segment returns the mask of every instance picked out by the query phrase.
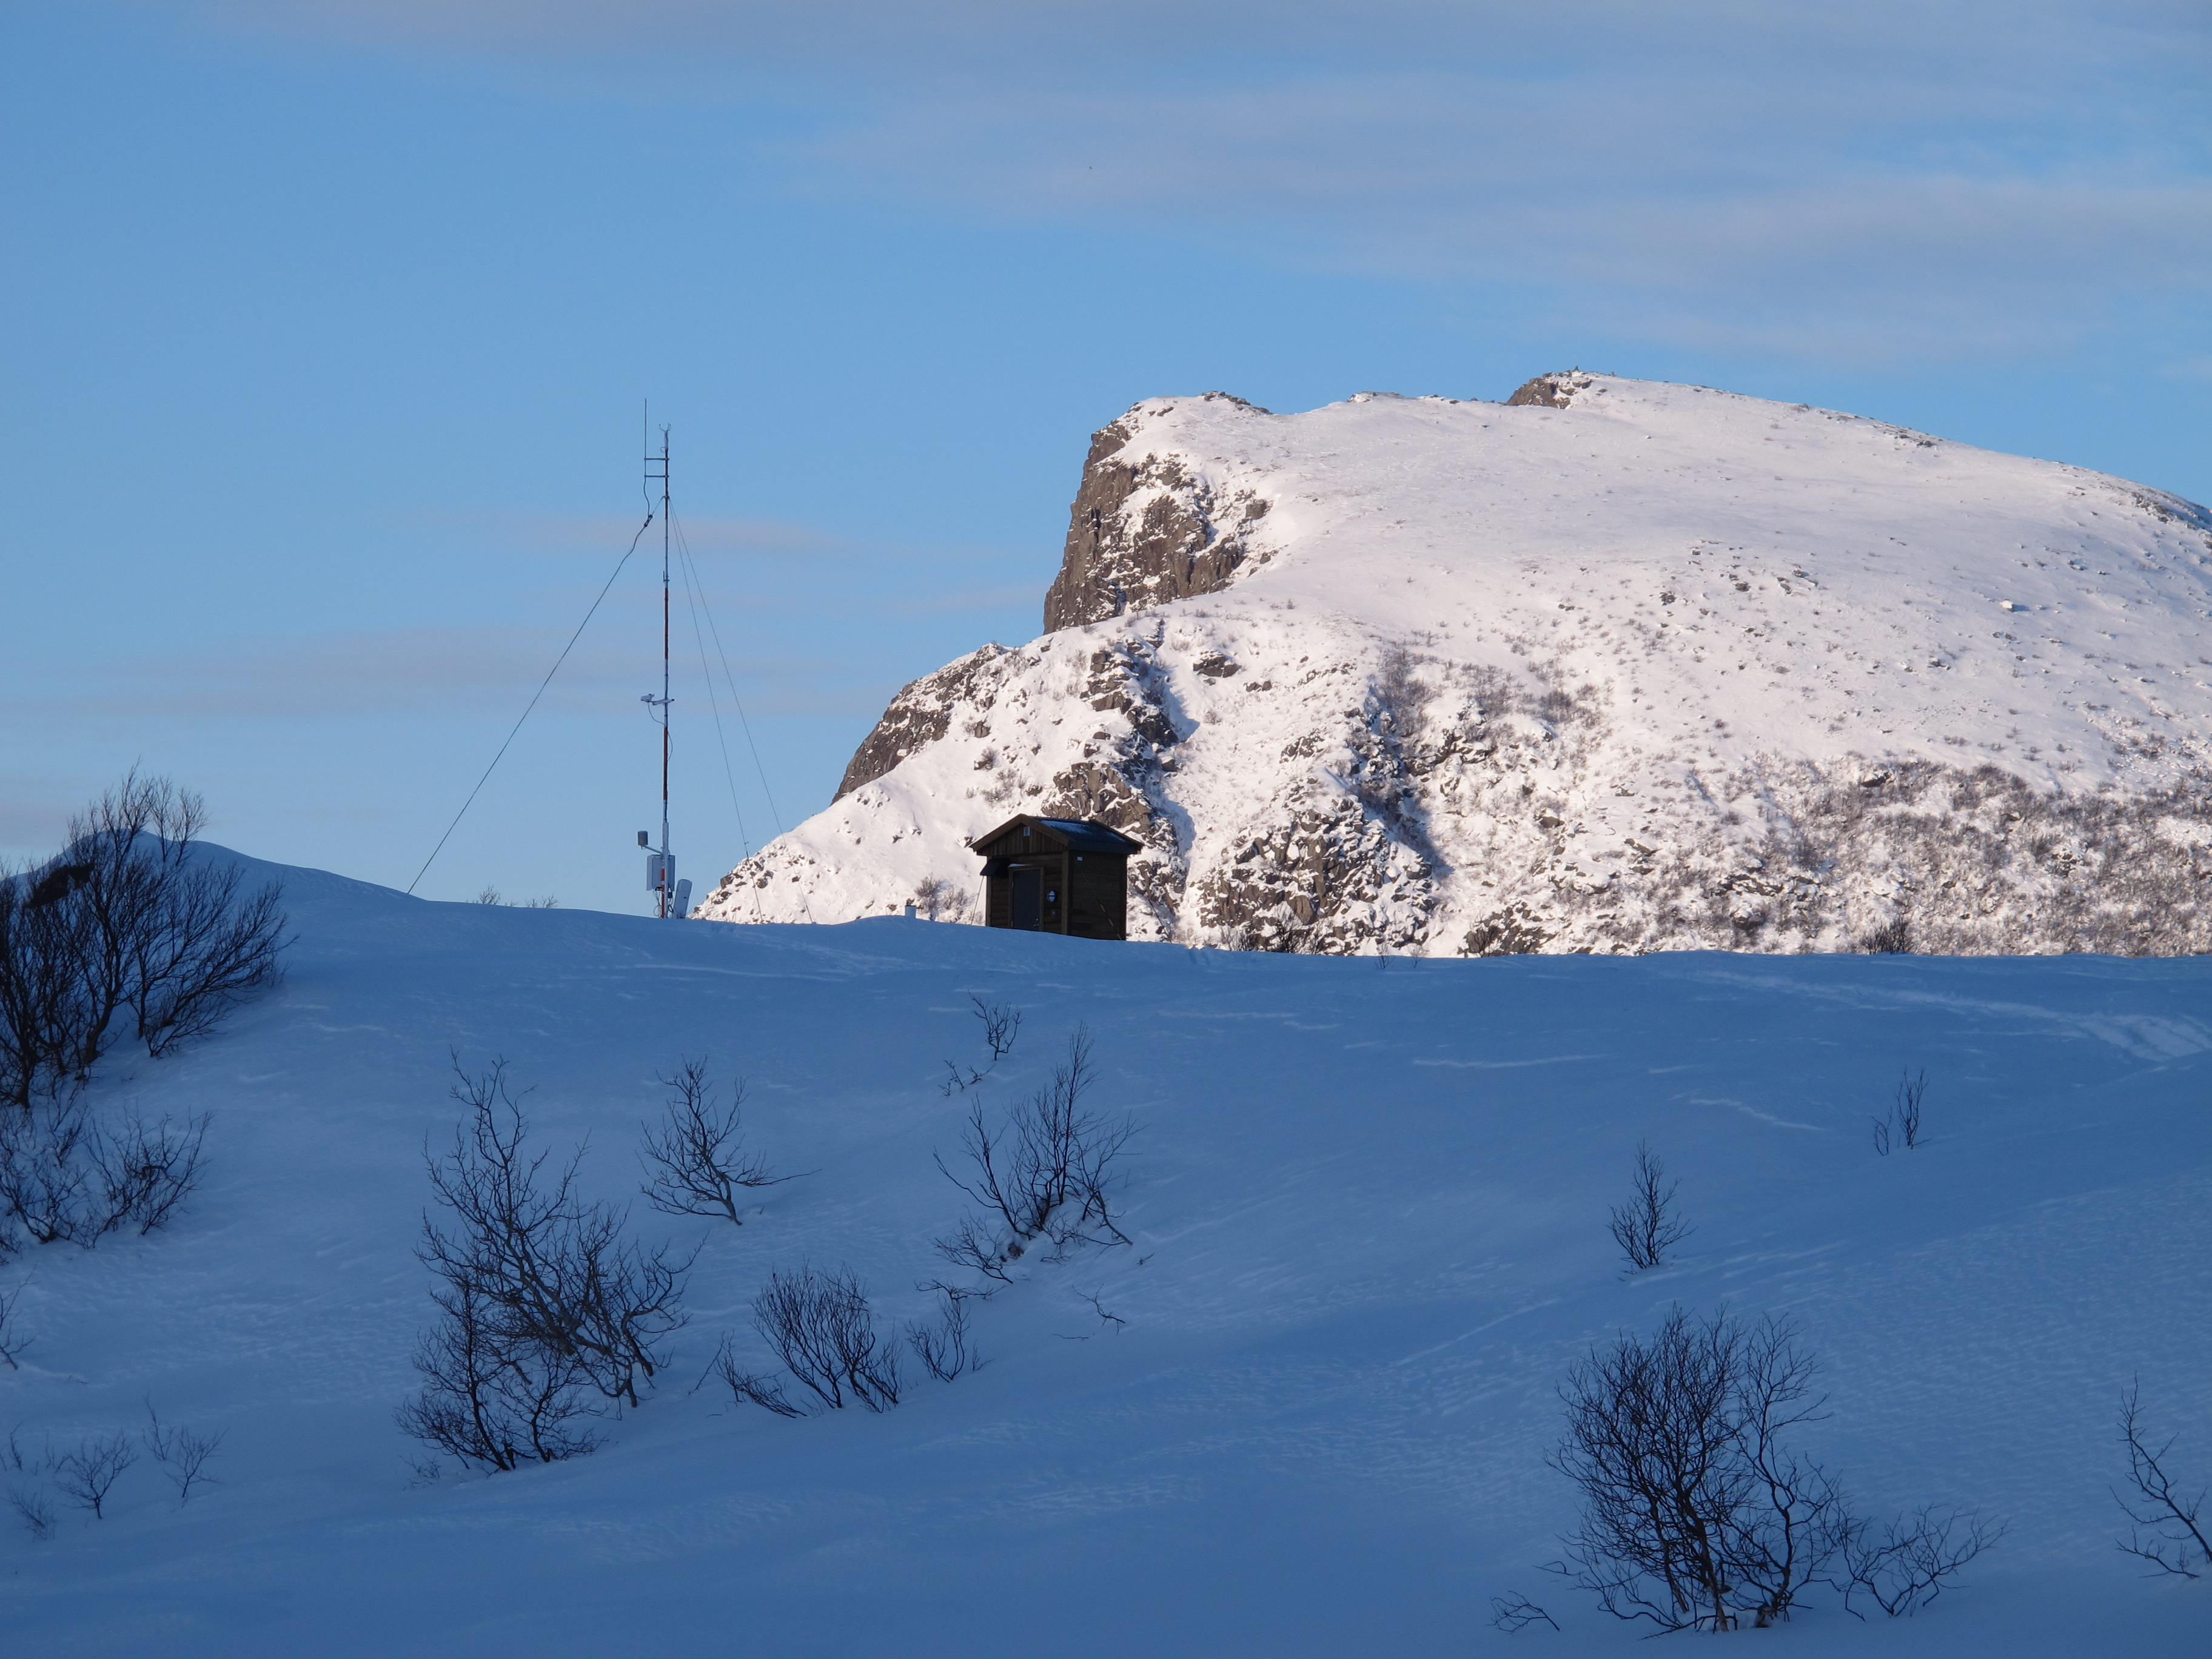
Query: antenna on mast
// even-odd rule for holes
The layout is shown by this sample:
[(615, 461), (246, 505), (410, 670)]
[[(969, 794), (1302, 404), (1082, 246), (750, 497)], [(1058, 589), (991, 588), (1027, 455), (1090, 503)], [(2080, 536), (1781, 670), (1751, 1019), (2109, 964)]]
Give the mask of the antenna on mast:
[[(652, 843), (649, 831), (639, 831), (639, 845), (648, 851), (647, 885), (654, 898), (657, 917), (679, 920), (688, 913), (690, 883), (676, 879), (674, 858), (670, 849), (670, 714), (672, 702), (671, 672), (671, 544), (669, 428), (662, 426), (658, 454), (648, 447), (643, 459), (643, 484), (650, 516), (653, 483), (661, 484), (659, 514), (663, 530), (663, 684), (658, 698), (648, 692), (640, 698), (661, 729), (661, 794), (660, 836), (658, 848)], [(652, 443), (648, 404), (644, 442)]]

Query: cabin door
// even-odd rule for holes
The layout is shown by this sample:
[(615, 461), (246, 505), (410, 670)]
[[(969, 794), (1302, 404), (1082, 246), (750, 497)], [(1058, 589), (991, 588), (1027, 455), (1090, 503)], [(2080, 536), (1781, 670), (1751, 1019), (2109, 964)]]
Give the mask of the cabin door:
[(1042, 871), (1036, 867), (1017, 866), (1012, 871), (1012, 926), (1016, 928), (1035, 931), (1041, 930), (1042, 922)]

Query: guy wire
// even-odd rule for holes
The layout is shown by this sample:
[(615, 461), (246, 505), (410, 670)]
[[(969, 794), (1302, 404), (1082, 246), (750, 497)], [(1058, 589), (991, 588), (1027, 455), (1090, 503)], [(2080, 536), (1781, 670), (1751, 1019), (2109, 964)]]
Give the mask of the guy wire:
[(633, 540), (538, 689), (447, 829), (405, 890), (410, 896), (511, 744), (606, 596), (653, 520), (650, 510)]

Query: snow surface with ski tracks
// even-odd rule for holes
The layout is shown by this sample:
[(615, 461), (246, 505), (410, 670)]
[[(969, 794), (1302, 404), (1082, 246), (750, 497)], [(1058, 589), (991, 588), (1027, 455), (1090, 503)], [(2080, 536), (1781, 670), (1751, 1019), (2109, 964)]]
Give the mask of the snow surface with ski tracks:
[[(1627, 1653), (1638, 1638), (1544, 1574), (1574, 1497), (1543, 1461), (1560, 1426), (1555, 1384), (1588, 1346), (1684, 1305), (1793, 1315), (1822, 1364), (1832, 1414), (1808, 1438), (1870, 1512), (1925, 1503), (1977, 1506), (2012, 1529), (1956, 1589), (1913, 1620), (1863, 1625), (1823, 1603), (1747, 1643), (1808, 1654), (2177, 1655), (2205, 1651), (2212, 1585), (2143, 1581), (2116, 1549), (2114, 1404), (2131, 1376), (2198, 1483), (2210, 1472), (2212, 965), (2204, 961), (1727, 956), (1331, 959), (1111, 945), (890, 919), (830, 927), (674, 925), (594, 914), (426, 903), (313, 871), (282, 870), (299, 936), (286, 984), (196, 1048), (97, 1085), (149, 1114), (212, 1112), (209, 1182), (167, 1232), (18, 1259), (29, 1349), (0, 1386), (27, 1451), (162, 1417), (225, 1436), (212, 1486), (184, 1507), (145, 1460), (125, 1475), (104, 1522), (68, 1510), (56, 1537), (3, 1540), (10, 1651), (62, 1654), (1097, 1656)], [(693, 1054), (748, 1079), (751, 1142), (788, 1174), (740, 1230), (633, 1213), (645, 1237), (702, 1239), (678, 1365), (594, 1455), (514, 1474), (420, 1482), (392, 1419), (430, 1304), (413, 1249), (428, 1194), (422, 1154), (452, 1133), (451, 1054), (472, 1068), (504, 1055), (546, 1147), (584, 1141), (596, 1195), (634, 1194), (637, 1129), (662, 1098), (654, 1074)], [(1123, 1220), (1133, 1244), (1031, 1265), (976, 1314), (980, 1373), (917, 1387), (896, 1411), (783, 1420), (691, 1384), (773, 1266), (850, 1264), (891, 1317), (915, 1316), (959, 1198), (936, 1168), (972, 1097), (940, 1092), (944, 1060), (982, 1061), (971, 993), (1024, 1011), (1018, 1048), (979, 1089), (994, 1110), (1038, 1085), (1079, 1022), (1095, 1038), (1101, 1106), (1133, 1115)], [(1643, 1139), (1679, 1177), (1691, 1237), (1678, 1266), (1626, 1279), (1604, 1224)], [(1927, 1071), (1928, 1146), (1878, 1158), (1868, 1133), (1905, 1068)], [(1509, 1638), (1487, 1627), (1492, 1595), (1538, 1600), (1565, 1629)]]

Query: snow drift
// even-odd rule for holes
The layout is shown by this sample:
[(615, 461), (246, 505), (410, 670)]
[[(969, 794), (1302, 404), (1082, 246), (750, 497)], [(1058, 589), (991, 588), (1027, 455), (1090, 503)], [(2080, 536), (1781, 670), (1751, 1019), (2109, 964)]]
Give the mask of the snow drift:
[[(161, 1418), (224, 1440), (187, 1505), (142, 1451), (97, 1520), (64, 1504), (52, 1539), (0, 1528), (15, 1647), (76, 1656), (584, 1655), (724, 1652), (862, 1659), (1273, 1656), (1652, 1652), (1540, 1571), (1575, 1516), (1574, 1493), (1542, 1461), (1561, 1431), (1555, 1383), (1589, 1345), (1686, 1309), (1793, 1315), (1832, 1403), (1808, 1442), (1871, 1513), (1924, 1502), (1975, 1506), (2013, 1531), (1919, 1618), (1863, 1626), (1820, 1601), (1760, 1642), (1805, 1654), (2177, 1655), (2201, 1650), (2207, 1586), (2140, 1579), (2108, 1488), (2125, 1470), (2112, 1413), (2130, 1377), (2194, 1483), (2207, 1468), (2212, 1171), (2204, 1122), (2212, 967), (2201, 961), (1719, 956), (1358, 962), (1111, 945), (883, 919), (836, 928), (726, 927), (419, 901), (319, 873), (247, 866), (281, 878), (298, 937), (285, 984), (201, 1045), (95, 1085), (149, 1115), (213, 1113), (206, 1187), (163, 1232), (28, 1252), (0, 1273), (31, 1344), (0, 1384), (21, 1466), (0, 1470), (0, 1494), (46, 1486), (45, 1454)], [(702, 1243), (671, 1378), (590, 1457), (485, 1478), (422, 1477), (397, 1425), (431, 1282), (414, 1253), (429, 1193), (423, 1154), (450, 1139), (453, 1054), (473, 1070), (504, 1055), (544, 1147), (583, 1145), (588, 1197), (633, 1197), (639, 1132), (683, 1056), (748, 1079), (750, 1145), (785, 1175), (739, 1227), (632, 1214), (641, 1237)], [(915, 1389), (895, 1410), (785, 1420), (691, 1384), (774, 1269), (849, 1267), (893, 1321), (921, 1315), (959, 1197), (936, 1167), (975, 1097), (994, 1111), (1040, 1086), (1079, 1022), (1092, 1034), (1100, 1109), (1134, 1116), (1117, 1218), (1132, 1243), (1024, 1264), (974, 1318), (981, 1372)], [(1627, 1278), (1605, 1224), (1643, 1139), (1668, 1163), (1693, 1233), (1674, 1267)], [(1867, 1132), (1905, 1067), (1927, 1070), (1927, 1146), (1877, 1158)], [(1024, 1011), (1014, 1052), (968, 1094), (943, 1094), (944, 1060), (987, 1063), (971, 993)], [(1533, 1595), (1565, 1628), (1508, 1638), (1486, 1625), (1495, 1594)]]
[(1098, 818), (1146, 843), (1132, 870), (1132, 936), (1300, 951), (1470, 955), (1722, 947), (1774, 952), (1896, 944), (1947, 952), (2211, 950), (2212, 514), (2172, 496), (2077, 468), (1993, 453), (1827, 410), (1580, 373), (1534, 380), (1505, 404), (1367, 394), (1303, 414), (1277, 415), (1221, 394), (1142, 403), (1095, 438), (1041, 639), (1012, 650), (992, 644), (905, 689), (854, 757), (834, 805), (730, 872), (698, 912), (723, 921), (842, 921), (920, 903), (942, 919), (976, 919), (978, 880), (966, 841), (1016, 811)]

